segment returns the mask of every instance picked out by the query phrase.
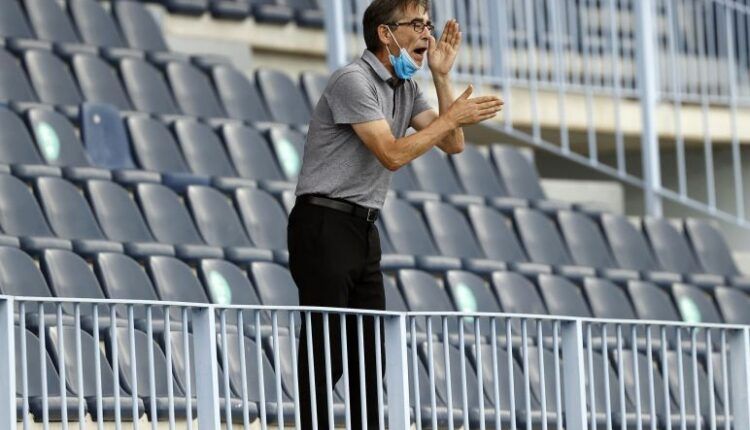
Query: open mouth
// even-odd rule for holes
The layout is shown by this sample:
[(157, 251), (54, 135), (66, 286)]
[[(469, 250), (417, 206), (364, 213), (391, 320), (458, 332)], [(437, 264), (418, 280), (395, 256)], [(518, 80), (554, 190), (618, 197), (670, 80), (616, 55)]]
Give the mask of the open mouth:
[(427, 48), (425, 47), (420, 47), (422, 48), (417, 48), (413, 50), (413, 52), (415, 55), (415, 59), (420, 60), (420, 61), (424, 58), (424, 54), (427, 50)]

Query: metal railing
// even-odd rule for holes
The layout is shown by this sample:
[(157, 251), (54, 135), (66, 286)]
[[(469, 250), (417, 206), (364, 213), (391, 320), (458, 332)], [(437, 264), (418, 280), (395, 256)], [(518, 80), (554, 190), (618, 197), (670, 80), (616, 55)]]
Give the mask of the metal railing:
[[(750, 138), (750, 129), (743, 127), (750, 113), (750, 2), (738, 0), (432, 0), (431, 18), (440, 30), (448, 18), (457, 18), (465, 36), (453, 73), (456, 80), (494, 87), (506, 101), (501, 125), (492, 121), (485, 124), (511, 137), (569, 159), (643, 190), (646, 212), (660, 217), (664, 199), (742, 227), (750, 227), (744, 195), (747, 161), (743, 165), (742, 149)], [(330, 67), (333, 71), (359, 55), (364, 48), (361, 20), (369, 0), (326, 0), (325, 5)]]
[[(92, 421), (99, 429), (114, 422), (115, 428), (192, 428), (195, 419), (199, 429), (240, 428), (300, 428), (299, 380), (296, 349), (299, 337), (312, 338), (310, 319), (319, 314), (328, 330), (336, 326), (342, 344), (343, 376), (335, 385), (331, 363), (334, 338), (324, 335), (325, 353), (323, 362), (310, 361), (307, 371), (313, 376), (316, 365), (325, 367), (326, 383), (311, 399), (327, 399), (329, 422), (337, 428), (352, 428), (352, 393), (366, 390), (364, 377), (349, 379), (346, 351), (357, 351), (359, 375), (364, 375), (363, 319), (373, 318), (377, 353), (377, 402), (361, 402), (362, 409), (377, 408), (377, 424), (363, 420), (361, 428), (458, 428), (495, 429), (570, 428), (582, 429), (677, 428), (746, 429), (750, 424), (750, 332), (746, 326), (631, 320), (602, 320), (534, 315), (471, 313), (380, 312), (288, 307), (225, 306), (162, 302), (101, 301), (0, 296), (0, 383), (0, 427), (7, 428), (58, 425), (62, 428), (86, 428)], [(347, 345), (347, 329), (356, 331), (357, 346)]]

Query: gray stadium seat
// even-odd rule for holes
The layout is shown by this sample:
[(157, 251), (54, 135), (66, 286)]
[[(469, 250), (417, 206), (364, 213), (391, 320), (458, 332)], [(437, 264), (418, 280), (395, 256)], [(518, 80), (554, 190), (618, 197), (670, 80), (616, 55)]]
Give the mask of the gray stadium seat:
[[(51, 289), (57, 297), (76, 298), (105, 299), (104, 295), (96, 277), (85, 260), (76, 254), (69, 251), (49, 249), (43, 252), (41, 260), (41, 266), (48, 279)], [(67, 314), (74, 314), (74, 304), (67, 303), (62, 305)], [(81, 313), (93, 314), (91, 310), (86, 306), (81, 306)], [(106, 316), (106, 307), (100, 307), (100, 319)]]
[[(17, 58), (9, 52), (0, 47), (0, 100), (4, 101), (25, 102), (36, 102), (37, 98), (27, 77), (25, 72)], [(16, 2), (3, 2), (0, 6), (5, 5), (16, 5)], [(0, 12), (0, 21), (4, 18), (3, 13), (5, 12)]]
[(702, 269), (683, 234), (671, 225), (669, 221), (663, 218), (649, 218), (643, 220), (643, 229), (661, 266), (665, 270), (683, 274), (689, 283), (701, 286), (711, 287), (724, 284), (724, 278), (720, 276), (702, 273)]
[[(287, 269), (281, 266), (272, 263), (262, 262), (255, 262), (250, 265), (249, 273), (252, 275), (253, 282), (257, 289), (260, 300), (263, 305), (270, 306), (299, 306), (298, 291), (297, 287), (291, 275)], [(279, 312), (278, 319), (280, 326), (289, 327), (289, 313), (285, 312)], [(302, 317), (300, 316), (295, 318), (295, 330), (299, 330)]]
[(46, 221), (42, 211), (28, 186), (14, 177), (6, 174), (0, 174), (0, 224), (2, 230), (8, 234), (19, 237), (23, 248), (32, 251), (37, 251), (48, 248), (54, 248), (71, 249), (71, 242), (55, 237)]
[(79, 105), (83, 100), (81, 94), (68, 68), (62, 60), (55, 56), (51, 52), (33, 49), (24, 52), (23, 56), (26, 69), (36, 92), (42, 102), (59, 105)]
[(624, 289), (605, 279), (591, 278), (584, 279), (584, 290), (593, 315), (598, 318), (627, 319), (637, 319), (635, 311)]
[(459, 183), (451, 166), (446, 158), (437, 148), (434, 148), (412, 161), (411, 168), (419, 185), (422, 190), (442, 195), (445, 200), (455, 205), (464, 206), (471, 204), (484, 204), (484, 197), (465, 194), (465, 192)]
[[(101, 103), (106, 103), (114, 106), (121, 110), (131, 110), (132, 107), (118, 76), (112, 67), (101, 58), (90, 55), (79, 54), (74, 56), (71, 63), (84, 97), (88, 102)], [(93, 1), (91, 0), (81, 0), (84, 1)]]
[(704, 220), (694, 219), (689, 219), (685, 221), (685, 228), (688, 239), (703, 269), (708, 273), (725, 276), (732, 285), (746, 289), (750, 288), (750, 277), (744, 275), (738, 270), (730, 249), (720, 232), (708, 222)]
[(687, 284), (674, 284), (671, 289), (674, 299), (683, 321), (698, 323), (709, 323), (722, 324), (724, 321), (717, 308), (709, 292)]
[(126, 47), (124, 40), (113, 18), (104, 8), (101, 4), (93, 0), (70, 0), (67, 5), (69, 12), (83, 41), (88, 44), (104, 47), (117, 48), (122, 48)]
[(675, 282), (681, 282), (681, 274), (663, 271), (656, 261), (653, 253), (641, 232), (623, 216), (611, 214), (603, 214), (600, 218), (601, 225), (616, 261), (620, 268), (638, 270), (645, 279), (658, 284), (669, 285)]
[(668, 292), (648, 282), (637, 281), (633, 281), (628, 284), (628, 291), (637, 314), (639, 318), (649, 320), (657, 320), (680, 321), (681, 319), (676, 309)]
[(514, 210), (515, 224), (521, 240), (532, 261), (552, 265), (558, 273), (570, 278), (581, 278), (595, 275), (594, 268), (575, 265), (554, 223), (545, 215), (541, 212), (533, 209), (518, 208)]
[(249, 305), (258, 305), (261, 303), (255, 291), (255, 288), (248, 278), (246, 273), (237, 266), (225, 260), (213, 259), (206, 259), (201, 261), (198, 267), (199, 276), (207, 290), (208, 295), (212, 303), (222, 305), (234, 304)]
[(329, 77), (327, 75), (310, 71), (301, 72), (299, 79), (300, 87), (304, 94), (311, 112), (313, 112), (327, 85)]
[[(146, 265), (149, 274), (152, 280), (160, 298), (165, 301), (178, 302), (201, 303), (210, 303), (203, 287), (189, 265), (175, 258), (163, 256), (155, 256), (149, 258)], [(180, 309), (174, 308), (170, 310), (172, 317), (181, 321)]]
[(250, 13), (250, 6), (248, 1), (244, 0), (209, 0), (209, 8), (213, 16), (219, 19), (234, 20), (244, 20)]
[[(419, 312), (451, 312), (456, 310), (449, 297), (447, 292), (438, 282), (436, 278), (426, 272), (410, 269), (404, 269), (397, 273), (398, 286), (410, 311)], [(428, 320), (432, 321), (432, 335), (440, 335), (444, 334), (441, 318), (437, 316), (417, 317), (417, 331), (427, 334)], [(458, 334), (458, 318), (448, 318), (449, 334)]]
[(272, 120), (257, 89), (255, 83), (235, 68), (227, 65), (218, 65), (213, 67), (211, 73), (214, 84), (225, 109), (230, 118), (246, 121), (255, 122), (267, 122)]
[(418, 266), (426, 270), (439, 271), (454, 269), (460, 269), (462, 265), (459, 259), (441, 255), (433, 242), (428, 230), (418, 211), (408, 203), (395, 199), (387, 199), (381, 213), (381, 217), (394, 246), (399, 253), (415, 255)]
[(59, 237), (71, 240), (76, 252), (86, 255), (102, 252), (123, 252), (122, 244), (110, 241), (105, 237), (91, 209), (80, 191), (70, 183), (60, 178), (44, 177), (35, 179), (35, 193), (54, 232)]
[(168, 51), (168, 47), (160, 29), (154, 18), (142, 3), (137, 1), (119, 1), (112, 4), (114, 14), (120, 26), (122, 32), (130, 47), (142, 50), (151, 51)]
[(240, 188), (235, 193), (235, 199), (236, 205), (246, 230), (254, 243), (261, 248), (273, 250), (277, 261), (283, 264), (288, 264), (287, 239), (287, 216), (280, 204), (273, 197), (261, 190), (250, 188)]
[(28, 21), (24, 13), (21, 8), (21, 3), (18, 1), (7, 1), (0, 3), (0, 37), (7, 38), (31, 39), (35, 38)]
[(404, 299), (398, 289), (394, 280), (389, 276), (383, 276), (386, 305), (386, 310), (390, 311), (407, 312), (408, 308)]
[(234, 208), (230, 197), (212, 188), (201, 186), (189, 186), (186, 194), (189, 207), (198, 228), (202, 236), (209, 245), (224, 248), (224, 252), (228, 259), (238, 262), (245, 263), (253, 261), (269, 261), (273, 258), (270, 251), (256, 248), (248, 237)]
[(211, 85), (209, 78), (200, 70), (196, 67), (188, 63), (176, 62), (170, 62), (166, 67), (166, 74), (178, 105), (183, 113), (193, 116), (204, 118), (222, 118), (227, 116), (220, 104), (217, 96)]
[[(94, 270), (107, 297), (111, 299), (123, 300), (159, 301), (155, 288), (142, 265), (126, 255), (113, 253), (99, 253), (94, 260)], [(147, 313), (145, 306), (133, 306), (134, 319), (146, 319)], [(163, 309), (158, 306), (152, 306), (152, 320), (163, 320)], [(119, 318), (128, 318), (127, 311), (118, 306), (117, 311)]]
[(241, 177), (253, 180), (278, 183), (286, 180), (271, 151), (267, 141), (256, 129), (241, 124), (230, 124), (222, 127), (222, 135), (229, 154), (235, 168)]
[(506, 263), (513, 271), (526, 274), (551, 273), (551, 267), (543, 264), (530, 262), (523, 247), (517, 237), (509, 220), (497, 211), (489, 207), (476, 205), (471, 205), (467, 210), (469, 219), (478, 240), (485, 254), (490, 258)]
[[(180, 113), (165, 79), (161, 72), (154, 66), (141, 59), (125, 58), (120, 61), (120, 73), (133, 105), (137, 110), (155, 114), (170, 115), (175, 115)], [(116, 7), (132, 2), (124, 1), (115, 3)]]
[(714, 297), (726, 323), (733, 324), (737, 324), (750, 325), (750, 315), (747, 311), (750, 305), (750, 298), (743, 291), (729, 287), (716, 287), (714, 290)]
[[(103, 419), (109, 421), (114, 421), (116, 408), (115, 397), (115, 389), (119, 392), (120, 408), (123, 412), (121, 417), (137, 420), (142, 416), (145, 410), (143, 403), (139, 398), (137, 403), (138, 417), (133, 417), (129, 414), (132, 410), (132, 399), (124, 389), (114, 386), (113, 370), (107, 358), (98, 344), (94, 343), (93, 337), (85, 331), (80, 330), (82, 369), (87, 369), (79, 374), (76, 364), (77, 351), (75, 339), (76, 331), (74, 327), (62, 326), (62, 339), (57, 327), (51, 327), (48, 332), (49, 340), (49, 349), (52, 355), (65, 354), (66, 379), (69, 389), (73, 394), (77, 395), (79, 375), (83, 380), (83, 390), (82, 394), (87, 404), (87, 410), (95, 421), (99, 416), (97, 408), (97, 385), (95, 377), (96, 372), (89, 371), (88, 369), (96, 369), (94, 354), (99, 354), (99, 369)], [(60, 343), (64, 344), (64, 349), (60, 349)]]
[(287, 128), (277, 127), (272, 127), (267, 134), (269, 143), (274, 151), (279, 165), (287, 180), (294, 182), (296, 181), (301, 169), (305, 142), (305, 137), (300, 133)]
[(288, 0), (287, 4), (294, 9), (295, 20), (298, 26), (303, 27), (323, 28), (324, 24), (324, 19), (323, 12), (317, 0)]
[(260, 93), (271, 116), (274, 121), (286, 124), (299, 125), (307, 124), (310, 120), (310, 113), (308, 107), (300, 90), (294, 82), (286, 75), (280, 71), (268, 69), (258, 69), (255, 74), (255, 79), (259, 89)]
[[(589, 371), (593, 372), (594, 395), (596, 402), (596, 420), (598, 425), (603, 426), (607, 424), (606, 406), (607, 398), (604, 372), (608, 372), (609, 382), (609, 399), (613, 428), (621, 428), (624, 420), (627, 429), (638, 427), (637, 417), (635, 413), (635, 408), (626, 396), (622, 400), (620, 396), (619, 383), (617, 375), (610, 361), (604, 362), (604, 358), (600, 352), (594, 351), (592, 355), (593, 360), (589, 361), (589, 355), (584, 353), (584, 372), (588, 391), (591, 383)], [(643, 411), (641, 418), (641, 424), (642, 428), (649, 428), (651, 421), (650, 416)], [(589, 411), (592, 407), (591, 397), (586, 397)], [(625, 408), (624, 414), (622, 408), (622, 402), (624, 402)]]
[(565, 210), (557, 212), (557, 221), (571, 255), (576, 264), (595, 268), (598, 275), (617, 281), (639, 280), (639, 273), (634, 270), (619, 269), (611, 253), (598, 224), (586, 214)]
[[(693, 416), (698, 409), (704, 427), (708, 427), (711, 417), (710, 392), (712, 388), (709, 384), (709, 380), (706, 371), (700, 363), (696, 368), (691, 358), (683, 355), (682, 366), (683, 381), (682, 382), (684, 389), (685, 410)], [(667, 375), (668, 381), (673, 398), (680, 400), (680, 368), (678, 364), (678, 359), (676, 351), (669, 351), (667, 354), (669, 365)], [(722, 401), (715, 391), (714, 404), (714, 416), (717, 427), (723, 427), (725, 422), (724, 418), (724, 409)], [(714, 374), (714, 381), (720, 378), (720, 374)], [(697, 387), (695, 384), (694, 377), (697, 376)], [(698, 403), (696, 403), (696, 395), (698, 398)]]
[(98, 180), (87, 181), (84, 188), (85, 192), (102, 230), (109, 239), (123, 243), (125, 252), (133, 257), (140, 258), (152, 255), (174, 255), (174, 249), (168, 244), (158, 243), (150, 231), (137, 205), (130, 194), (122, 187), (114, 182)]
[[(0, 250), (0, 292), (7, 295), (16, 296), (47, 297), (52, 297), (51, 293), (45, 279), (33, 259), (24, 252), (18, 249), (1, 245)], [(26, 304), (26, 313), (36, 312), (36, 305)]]
[(569, 281), (559, 276), (542, 274), (538, 278), (539, 289), (543, 297), (550, 315), (572, 316), (577, 317), (588, 318), (593, 317), (580, 288)]
[(134, 116), (127, 119), (128, 127), (133, 148), (139, 165), (145, 169), (159, 172), (172, 173), (189, 173), (190, 170), (182, 155), (178, 145), (169, 129), (162, 123), (154, 119), (144, 116)]
[(266, 23), (285, 24), (289, 22), (293, 19), (293, 11), (286, 3), (282, 3), (276, 0), (251, 0), (252, 12), (257, 21)]
[(59, 3), (53, 0), (23, 0), (24, 5), (30, 22), (34, 30), (37, 39), (60, 43), (79, 43), (80, 40), (68, 16), (62, 8)]
[(456, 208), (446, 203), (429, 201), (424, 203), (423, 212), (435, 242), (443, 255), (463, 259), (463, 265), (467, 270), (477, 273), (490, 273), (497, 270), (506, 270), (506, 265), (502, 262), (488, 259), (485, 255), (477, 241), (464, 215)]
[(89, 167), (90, 165), (81, 142), (72, 124), (62, 115), (52, 110), (46, 109), (33, 109), (27, 112), (28, 121), (34, 135), (39, 152), (44, 158), (47, 164), (57, 166), (80, 167)]
[(152, 232), (159, 242), (175, 245), (176, 255), (180, 258), (189, 259), (212, 258), (220, 258), (224, 255), (221, 248), (206, 245), (195, 226), (188, 211), (179, 198), (173, 191), (161, 185), (141, 183), (136, 186), (136, 198)]
[(10, 164), (43, 164), (42, 159), (35, 148), (36, 146), (28, 129), (24, 123), (14, 112), (7, 108), (0, 106), (0, 162)]
[(466, 144), (462, 153), (453, 155), (449, 157), (463, 187), (469, 194), (485, 197), (487, 202), (498, 209), (506, 211), (516, 207), (523, 207), (529, 205), (525, 199), (511, 197), (502, 182), (498, 177), (490, 162), (479, 150), (475, 145)]
[[(499, 301), (501, 308), (508, 313), (531, 314), (547, 315), (549, 313), (535, 285), (527, 278), (517, 273), (511, 272), (495, 272), (492, 277), (492, 284), (493, 290)], [(511, 324), (513, 335), (521, 335), (522, 324), (518, 319), (512, 319)], [(533, 321), (528, 324), (527, 335), (529, 339), (537, 339), (536, 325)], [(543, 326), (543, 335), (548, 336), (551, 332), (551, 324), (544, 323)]]
[(175, 135), (179, 141), (185, 159), (193, 172), (200, 175), (224, 177), (233, 177), (237, 175), (222, 142), (210, 126), (192, 119), (184, 119), (175, 122), (174, 127)]
[[(33, 415), (35, 422), (42, 422), (44, 415), (43, 401), (46, 395), (47, 407), (47, 417), (51, 422), (61, 422), (63, 405), (61, 396), (60, 377), (50, 356), (46, 349), (41, 347), (39, 337), (27, 329), (21, 334), (20, 327), (15, 327), (16, 351), (15, 367), (16, 371), (16, 386), (17, 404), (22, 402), (24, 380), (22, 376), (23, 364), (21, 345), (25, 340), (26, 362), (26, 381), (29, 411)], [(78, 415), (78, 398), (65, 388), (66, 392), (67, 415), (69, 419)], [(46, 367), (46, 375), (41, 375), (42, 361), (44, 359)], [(22, 407), (17, 410), (18, 421), (22, 420)], [(46, 392), (42, 385), (46, 379)], [(87, 407), (84, 403), (84, 412)], [(41, 356), (40, 351), (45, 351)]]

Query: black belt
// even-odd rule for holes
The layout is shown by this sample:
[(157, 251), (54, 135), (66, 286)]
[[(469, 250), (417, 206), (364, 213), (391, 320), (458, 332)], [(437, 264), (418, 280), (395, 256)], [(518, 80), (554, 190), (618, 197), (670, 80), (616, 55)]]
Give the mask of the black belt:
[(373, 224), (378, 218), (379, 214), (379, 210), (365, 207), (352, 203), (320, 196), (310, 195), (303, 195), (298, 197), (296, 201), (332, 209), (347, 213), (361, 218)]

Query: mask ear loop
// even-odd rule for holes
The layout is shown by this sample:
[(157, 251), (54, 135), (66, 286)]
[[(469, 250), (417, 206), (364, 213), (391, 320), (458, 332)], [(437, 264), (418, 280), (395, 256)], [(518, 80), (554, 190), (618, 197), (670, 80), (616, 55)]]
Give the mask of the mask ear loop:
[[(396, 38), (394, 34), (391, 30), (389, 25), (385, 24), (387, 28), (398, 48), (399, 56), (400, 54), (402, 49)], [(390, 53), (390, 49), (388, 49), (389, 53), (389, 54), (394, 55)]]

